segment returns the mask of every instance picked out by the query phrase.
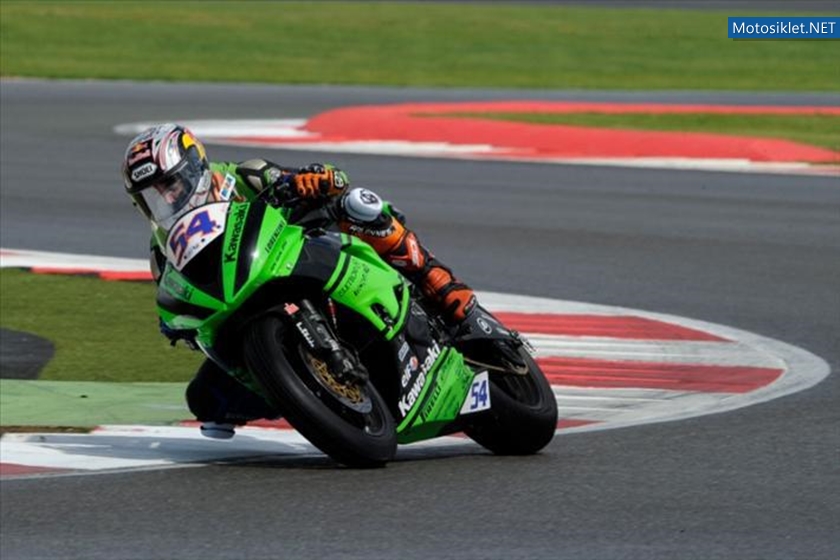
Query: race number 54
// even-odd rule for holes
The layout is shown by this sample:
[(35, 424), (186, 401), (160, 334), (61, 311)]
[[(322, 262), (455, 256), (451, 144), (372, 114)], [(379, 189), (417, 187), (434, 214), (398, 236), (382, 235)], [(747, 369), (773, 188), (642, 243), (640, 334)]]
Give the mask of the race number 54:
[(469, 414), (489, 409), (491, 407), (488, 372), (484, 371), (475, 376), (461, 410), (461, 414)]
[(170, 238), (169, 247), (179, 263), (186, 250), (190, 241), (194, 236), (199, 235), (204, 236), (213, 233), (217, 225), (211, 218), (207, 210), (194, 214), (188, 226), (184, 220), (178, 223)]

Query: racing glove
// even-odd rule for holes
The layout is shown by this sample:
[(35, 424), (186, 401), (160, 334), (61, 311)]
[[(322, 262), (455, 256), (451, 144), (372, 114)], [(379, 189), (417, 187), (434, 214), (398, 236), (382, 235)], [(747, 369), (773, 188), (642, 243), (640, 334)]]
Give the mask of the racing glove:
[(317, 198), (321, 196), (334, 196), (343, 192), (349, 185), (349, 179), (346, 173), (330, 164), (316, 164), (306, 166), (300, 169), (294, 178), (294, 183), (298, 196), (305, 198)]

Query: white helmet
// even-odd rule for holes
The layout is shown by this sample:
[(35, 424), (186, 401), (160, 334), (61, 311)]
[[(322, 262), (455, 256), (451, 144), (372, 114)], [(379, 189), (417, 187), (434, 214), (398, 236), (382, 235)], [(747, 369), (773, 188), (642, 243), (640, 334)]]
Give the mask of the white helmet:
[(164, 231), (168, 231), (180, 217), (192, 209), (207, 203), (211, 190), (212, 176), (203, 144), (187, 129), (175, 124), (163, 124), (148, 129), (137, 136), (131, 141), (126, 152), (122, 169), (127, 193), (131, 196), (139, 210), (154, 224)]

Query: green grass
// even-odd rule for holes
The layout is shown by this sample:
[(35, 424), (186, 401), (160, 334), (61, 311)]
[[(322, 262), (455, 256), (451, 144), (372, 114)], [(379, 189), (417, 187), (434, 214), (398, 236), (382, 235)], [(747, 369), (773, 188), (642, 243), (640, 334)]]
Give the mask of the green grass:
[(592, 113), (446, 113), (446, 117), (478, 118), (544, 124), (556, 124), (593, 127), (669, 131), (702, 132), (784, 139), (840, 151), (840, 116), (830, 115), (732, 115), (701, 113), (681, 114), (614, 114)]
[(91, 277), (76, 277), (33, 274), (19, 270), (1, 269), (0, 274), (0, 327), (32, 333), (52, 341), (57, 349), (54, 358), (41, 373), (40, 379), (91, 381), (167, 381), (176, 382), (190, 380), (201, 361), (201, 356), (180, 345), (172, 349), (158, 330), (153, 283), (108, 282)]
[(840, 91), (840, 41), (734, 41), (727, 38), (727, 12), (674, 10), (574, 8), (520, 4), (481, 4), (238, 2), (45, 2), (4, 0), (0, 5), (0, 75), (66, 78), (102, 78), (292, 83), (561, 88), (793, 90)]

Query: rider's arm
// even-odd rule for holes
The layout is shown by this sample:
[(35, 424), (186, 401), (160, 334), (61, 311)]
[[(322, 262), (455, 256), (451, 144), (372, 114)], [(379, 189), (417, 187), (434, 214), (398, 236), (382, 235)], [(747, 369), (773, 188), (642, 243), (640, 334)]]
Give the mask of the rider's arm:
[(164, 252), (158, 243), (156, 238), (153, 236), (150, 243), (150, 267), (153, 279), (156, 284), (159, 284), (166, 264), (166, 257)]
[(298, 196), (305, 198), (314, 198), (322, 195), (331, 196), (342, 194), (349, 185), (349, 179), (346, 173), (330, 164), (311, 164), (299, 169), (286, 167), (264, 159), (254, 159), (236, 163), (232, 162), (212, 163), (211, 169), (224, 175), (230, 174), (235, 177), (237, 190), (239, 194), (250, 200), (254, 198), (266, 188), (274, 185), (284, 177), (291, 175), (294, 179), (290, 182), (296, 189)]
[(275, 184), (284, 176), (297, 173), (295, 169), (282, 166), (264, 159), (253, 159), (238, 163), (234, 162), (211, 163), (211, 169), (224, 175), (229, 174), (235, 176), (237, 192), (250, 201), (266, 188)]
[(387, 201), (383, 201), (383, 213), (388, 215), (392, 217), (398, 221), (401, 225), (406, 225), (406, 218), (403, 212), (402, 212), (392, 204)]
[[(316, 182), (315, 195), (322, 194), (330, 198), (342, 195), (350, 190), (350, 181), (348, 175), (343, 171), (328, 163), (320, 164), (314, 164), (298, 169), (287, 167), (262, 159), (253, 159), (242, 162), (230, 162), (212, 163), (211, 168), (215, 171), (223, 174), (231, 174), (236, 178), (237, 192), (250, 201), (266, 188), (275, 184), (283, 177), (288, 175), (303, 176), (311, 176)], [(405, 215), (389, 202), (384, 201), (383, 212), (405, 225), (406, 221)]]

